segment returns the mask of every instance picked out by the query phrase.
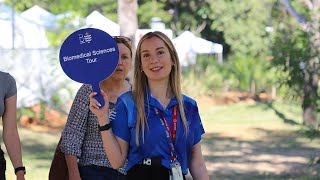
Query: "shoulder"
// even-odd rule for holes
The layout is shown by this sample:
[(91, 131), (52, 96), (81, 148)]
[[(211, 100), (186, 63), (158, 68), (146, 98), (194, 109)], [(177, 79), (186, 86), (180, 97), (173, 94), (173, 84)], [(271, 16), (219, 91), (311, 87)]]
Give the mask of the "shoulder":
[(127, 91), (129, 92), (126, 92), (117, 98), (124, 102), (129, 102), (134, 101), (134, 100), (133, 96), (132, 91)]
[(9, 82), (7, 81), (11, 82), (14, 82), (15, 84), (15, 80), (13, 76), (6, 72), (4, 72), (0, 71), (0, 79), (3, 81)]
[(81, 86), (78, 91), (78, 95), (79, 94), (87, 95), (91, 93), (91, 85), (89, 84), (85, 84), (81, 85)]
[[(130, 124), (134, 124), (134, 123), (136, 119), (137, 112), (136, 105), (134, 100), (133, 95), (131, 91), (129, 91), (123, 94), (119, 97), (118, 98), (116, 105), (117, 116), (119, 117), (123, 115), (126, 115), (127, 119), (129, 123)], [(119, 111), (121, 115), (118, 115), (118, 113)]]
[(118, 97), (116, 105), (119, 106), (119, 104), (123, 104), (126, 108), (127, 109), (131, 109), (135, 108), (135, 103), (134, 98), (132, 92), (133, 91), (129, 91), (125, 93)]
[(200, 119), (199, 116), (199, 112), (197, 102), (193, 99), (185, 95), (183, 95), (183, 104), (186, 116), (189, 122), (190, 121), (197, 123), (198, 119)]
[(0, 83), (2, 86), (0, 88), (1, 91), (4, 92), (5, 92), (5, 98), (7, 98), (17, 94), (17, 89), (16, 82), (13, 76), (12, 76), (8, 73), (7, 73), (0, 71)]
[(0, 70), (0, 75), (1, 79), (3, 77), (5, 77), (9, 75), (9, 73), (1, 71)]
[(190, 97), (186, 95), (183, 95), (182, 98), (182, 100), (185, 106), (190, 107), (197, 107), (197, 102), (193, 99)]

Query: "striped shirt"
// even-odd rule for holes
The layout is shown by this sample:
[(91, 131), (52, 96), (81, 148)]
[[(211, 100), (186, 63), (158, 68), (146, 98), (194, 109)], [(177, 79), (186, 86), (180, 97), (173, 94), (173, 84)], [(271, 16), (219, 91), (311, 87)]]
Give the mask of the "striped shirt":
[[(97, 117), (90, 111), (89, 106), (90, 101), (89, 96), (91, 92), (90, 85), (85, 84), (80, 87), (77, 93), (69, 113), (66, 125), (62, 133), (62, 138), (60, 147), (62, 152), (66, 154), (78, 156), (78, 162), (79, 166), (94, 165), (107, 167), (112, 168), (112, 167), (106, 155), (103, 147), (103, 143), (99, 129), (99, 125)], [(109, 113), (110, 121), (115, 120), (116, 112), (113, 103), (110, 103)], [(117, 170), (123, 174), (125, 174), (125, 169), (127, 161), (124, 166)]]

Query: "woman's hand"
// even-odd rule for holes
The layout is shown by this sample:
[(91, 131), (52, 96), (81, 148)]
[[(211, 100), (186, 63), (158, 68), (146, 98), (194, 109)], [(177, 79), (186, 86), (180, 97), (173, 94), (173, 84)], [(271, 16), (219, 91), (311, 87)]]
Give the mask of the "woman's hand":
[(101, 89), (101, 93), (104, 99), (105, 104), (104, 105), (102, 108), (101, 105), (94, 97), (97, 93), (95, 92), (90, 93), (89, 98), (90, 100), (89, 109), (98, 117), (99, 125), (102, 126), (109, 123), (109, 98), (107, 94), (102, 90)]

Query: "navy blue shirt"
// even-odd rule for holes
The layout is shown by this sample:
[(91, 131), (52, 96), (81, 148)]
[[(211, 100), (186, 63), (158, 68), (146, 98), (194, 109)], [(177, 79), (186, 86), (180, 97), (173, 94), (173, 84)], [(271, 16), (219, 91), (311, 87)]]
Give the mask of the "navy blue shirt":
[[(140, 128), (139, 147), (136, 143), (136, 127), (137, 111), (132, 94), (132, 92), (127, 92), (118, 98), (116, 105), (116, 109), (117, 113), (116, 118), (112, 123), (112, 127), (114, 134), (129, 143), (128, 164), (126, 169), (127, 171), (136, 164), (141, 163), (144, 158), (160, 157), (162, 165), (171, 170), (170, 161), (170, 157), (171, 157), (169, 145), (166, 138), (165, 129), (161, 123), (160, 115), (156, 113), (154, 108), (159, 109), (168, 123), (171, 131), (172, 131), (172, 122), (173, 124), (172, 111), (173, 107), (178, 104), (177, 98), (173, 98), (166, 109), (163, 108), (157, 100), (150, 95), (150, 91), (146, 96), (145, 101), (145, 110), (149, 128), (145, 127), (144, 143), (141, 136), (141, 130)], [(193, 146), (201, 141), (201, 135), (204, 134), (204, 129), (201, 122), (196, 101), (184, 95), (183, 96), (183, 101), (189, 129), (187, 136), (184, 131), (184, 127), (180, 115), (178, 118), (176, 139), (174, 143), (175, 151), (177, 152), (178, 160), (182, 168), (183, 173), (187, 175), (191, 157), (191, 151)], [(177, 114), (179, 115), (179, 109)]]

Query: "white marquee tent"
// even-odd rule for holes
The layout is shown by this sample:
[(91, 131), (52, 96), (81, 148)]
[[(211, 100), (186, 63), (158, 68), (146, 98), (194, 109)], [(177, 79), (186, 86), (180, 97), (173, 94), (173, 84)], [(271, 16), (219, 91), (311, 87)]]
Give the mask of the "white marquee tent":
[(97, 11), (93, 11), (92, 13), (87, 16), (85, 22), (86, 20), (86, 26), (89, 27), (96, 28), (104, 31), (113, 36), (121, 35), (120, 34), (120, 26), (116, 23), (107, 18)]
[(191, 32), (190, 31), (186, 31), (177, 37), (173, 39), (173, 42), (175, 46), (179, 56), (180, 60), (182, 66), (187, 66), (191, 64), (195, 64), (196, 62), (196, 55), (199, 54), (218, 54), (218, 62), (222, 62), (223, 45), (215, 43), (196, 36)]
[(57, 25), (56, 24), (57, 16), (46, 10), (36, 5), (28, 9), (21, 13), (21, 17), (22, 17), (32, 22), (45, 28), (46, 29), (55, 29)]
[[(46, 37), (44, 27), (24, 18), (18, 13), (14, 13), (14, 32), (15, 30), (14, 37), (14, 48), (26, 48), (30, 49), (41, 48), (48, 48), (49, 46), (48, 41)], [(7, 49), (11, 49), (13, 45), (12, 36), (13, 38), (12, 31), (13, 33), (12, 26), (13, 28), (12, 21), (12, 9), (4, 4), (0, 4), (0, 48)]]
[[(59, 66), (59, 62), (52, 62), (52, 59), (57, 59), (59, 53), (50, 48), (46, 34), (46, 28), (41, 20), (41, 15), (36, 15), (32, 12), (41, 8), (33, 7), (33, 11), (27, 10), (22, 15), (14, 11), (14, 28), (12, 28), (12, 17), (13, 13), (11, 8), (3, 3), (0, 3), (0, 64), (0, 71), (8, 72), (15, 77), (17, 83), (18, 95), (17, 106), (20, 107), (27, 106), (27, 107), (37, 103), (40, 101), (50, 102), (50, 98), (54, 94), (61, 83), (68, 82), (68, 78)], [(14, 50), (12, 50), (13, 42), (12, 33), (14, 30)], [(71, 82), (69, 86), (75, 86), (73, 82)], [(37, 12), (47, 13), (41, 10)]]

